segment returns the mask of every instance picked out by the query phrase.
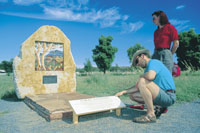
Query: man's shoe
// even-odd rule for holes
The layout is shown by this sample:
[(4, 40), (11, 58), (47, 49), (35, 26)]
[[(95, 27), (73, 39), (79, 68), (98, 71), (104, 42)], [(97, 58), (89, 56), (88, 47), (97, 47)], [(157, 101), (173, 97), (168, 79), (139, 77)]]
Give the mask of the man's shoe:
[(167, 107), (164, 107), (156, 106), (155, 110), (155, 114), (158, 119), (160, 117), (162, 113), (167, 113), (168, 110)]
[(140, 123), (155, 123), (156, 121), (156, 116), (142, 115), (142, 116), (134, 118), (133, 121), (133, 122)]

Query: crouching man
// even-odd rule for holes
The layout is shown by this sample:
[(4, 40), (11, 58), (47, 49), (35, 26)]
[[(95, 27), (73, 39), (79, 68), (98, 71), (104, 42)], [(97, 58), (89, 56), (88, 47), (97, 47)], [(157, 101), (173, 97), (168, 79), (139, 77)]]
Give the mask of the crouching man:
[(163, 64), (163, 63), (158, 60), (154, 59), (150, 59), (150, 51), (145, 49), (141, 49), (143, 50), (139, 50), (133, 55), (132, 64), (132, 65), (136, 65), (143, 68), (146, 68), (143, 75), (140, 76), (135, 86), (132, 87), (128, 89), (117, 93), (115, 96), (120, 96), (124, 94), (129, 94), (131, 100), (135, 101), (142, 104), (146, 104), (147, 108), (147, 114), (133, 119), (134, 122), (141, 123), (145, 123), (156, 122), (156, 118), (154, 110), (154, 105), (158, 105), (162, 107), (166, 107), (170, 106), (175, 103), (176, 99), (175, 91), (176, 89), (174, 83), (173, 78), (170, 72)]

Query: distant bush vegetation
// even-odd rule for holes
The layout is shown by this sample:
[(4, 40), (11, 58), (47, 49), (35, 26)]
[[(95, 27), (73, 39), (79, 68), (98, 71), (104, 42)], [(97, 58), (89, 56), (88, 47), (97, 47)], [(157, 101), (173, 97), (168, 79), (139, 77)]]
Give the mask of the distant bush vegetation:
[[(132, 72), (137, 71), (139, 70), (132, 67), (125, 66), (119, 67), (117, 64), (116, 66), (112, 66), (107, 72), (109, 73), (110, 72), (115, 72), (115, 74), (117, 73), (121, 73)], [(76, 71), (79, 75), (84, 76), (85, 76), (92, 73), (99, 72), (101, 71), (96, 67), (92, 67), (91, 71), (89, 73), (86, 69), (85, 71), (85, 68), (76, 68)]]

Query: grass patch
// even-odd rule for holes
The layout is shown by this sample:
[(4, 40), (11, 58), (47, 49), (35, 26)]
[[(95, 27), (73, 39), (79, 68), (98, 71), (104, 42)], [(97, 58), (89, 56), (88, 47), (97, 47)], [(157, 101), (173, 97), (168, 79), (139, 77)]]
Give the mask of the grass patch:
[[(134, 85), (135, 85), (136, 82), (140, 74), (139, 73), (133, 74), (135, 73), (129, 74), (118, 74), (108, 73), (110, 74), (102, 75), (104, 74), (99, 74), (91, 75), (83, 77), (77, 76), (77, 91), (81, 93), (96, 96), (106, 96), (113, 95), (118, 92), (122, 90), (126, 89)], [(200, 78), (200, 71), (192, 72), (184, 71), (186, 72), (182, 72), (181, 76), (174, 78), (175, 86), (176, 84), (176, 89), (177, 101), (180, 102), (189, 102), (194, 100), (200, 98), (200, 88), (199, 84)], [(123, 100), (127, 100), (130, 98), (127, 96), (122, 96), (121, 99)]]
[(16, 95), (14, 88), (13, 90), (9, 91), (2, 96), (2, 99), (13, 99), (15, 101), (19, 100), (18, 99)]
[(16, 98), (16, 95), (14, 89), (13, 75), (11, 74), (10, 76), (4, 75), (0, 75), (0, 99), (9, 98)]
[[(83, 77), (77, 76), (77, 91), (81, 93), (96, 96), (108, 96), (113, 95), (118, 92), (124, 89), (126, 89), (132, 86), (136, 83), (137, 79), (139, 76), (139, 74), (135, 74), (129, 75), (131, 74), (125, 75), (114, 75), (110, 73), (105, 75), (98, 73), (100, 74), (91, 75)], [(126, 99), (129, 97), (123, 96), (122, 95), (122, 99)]]
[[(113, 95), (118, 92), (122, 90), (126, 89), (134, 85), (135, 85), (136, 82), (140, 74), (141, 73), (134, 73), (130, 74), (130, 73), (125, 74), (113, 73), (108, 73), (105, 75), (101, 73), (97, 73), (93, 74), (84, 76), (77, 76), (77, 92), (90, 95), (97, 96), (97, 97), (102, 96), (108, 96)], [(192, 101), (196, 99), (200, 98), (200, 88), (199, 84), (200, 78), (200, 71), (192, 72), (186, 71), (181, 73), (181, 76), (174, 78), (175, 83), (177, 91), (176, 96), (177, 94), (177, 101), (179, 102), (188, 101)], [(14, 85), (12, 76), (0, 75), (0, 99), (12, 98), (17, 99), (14, 89)], [(123, 100), (129, 101), (129, 97), (125, 95), (120, 98)]]
[(174, 78), (177, 91), (176, 96), (177, 94), (177, 100), (180, 101), (192, 101), (196, 99), (200, 98), (200, 88), (199, 84), (200, 78), (200, 71), (192, 72), (184, 71), (186, 72), (182, 72), (181, 76), (180, 76), (176, 78)]

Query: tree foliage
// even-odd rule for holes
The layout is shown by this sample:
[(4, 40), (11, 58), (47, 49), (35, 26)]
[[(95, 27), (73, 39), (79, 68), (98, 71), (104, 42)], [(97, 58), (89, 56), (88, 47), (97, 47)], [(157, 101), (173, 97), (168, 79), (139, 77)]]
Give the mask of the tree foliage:
[(92, 72), (92, 70), (93, 68), (91, 63), (89, 59), (86, 59), (86, 63), (84, 63), (84, 70), (87, 72)]
[(92, 57), (94, 61), (99, 69), (99, 70), (104, 72), (105, 75), (107, 69), (108, 71), (111, 66), (113, 61), (114, 61), (115, 55), (115, 54), (118, 50), (117, 48), (112, 46), (111, 43), (113, 39), (113, 37), (111, 36), (106, 37), (102, 35), (99, 39), (99, 45), (96, 46), (95, 49), (91, 50), (93, 51), (93, 55)]
[(0, 69), (3, 69), (4, 71), (4, 67), (2, 63), (0, 63)]
[(183, 70), (189, 69), (186, 67), (190, 67), (196, 70), (200, 68), (200, 34), (196, 34), (193, 29), (188, 30), (190, 31), (185, 31), (179, 34), (179, 47), (176, 52), (176, 54), (178, 58), (178, 64), (181, 68)]
[(130, 63), (132, 62), (132, 59), (133, 55), (137, 50), (144, 49), (144, 48), (140, 43), (136, 43), (133, 47), (132, 45), (130, 48), (129, 47), (127, 51)]
[(13, 59), (9, 60), (11, 61), (5, 61), (5, 60), (1, 62), (0, 67), (2, 69), (6, 71), (7, 74), (8, 72), (8, 75), (13, 72), (13, 68), (12, 67), (13, 63)]

